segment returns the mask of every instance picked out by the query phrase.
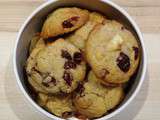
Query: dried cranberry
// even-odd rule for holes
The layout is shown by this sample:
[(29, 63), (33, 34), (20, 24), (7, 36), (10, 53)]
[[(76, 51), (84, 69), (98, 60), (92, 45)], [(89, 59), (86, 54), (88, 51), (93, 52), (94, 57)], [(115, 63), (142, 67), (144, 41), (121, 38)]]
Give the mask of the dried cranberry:
[(124, 72), (128, 72), (130, 68), (130, 59), (125, 53), (121, 52), (120, 51), (119, 57), (117, 59), (117, 64), (120, 69)]
[(88, 82), (88, 75), (91, 70), (91, 68), (89, 64), (87, 62), (86, 67), (86, 72), (84, 80), (86, 82)]
[(127, 27), (123, 26), (122, 25), (121, 30), (125, 30), (126, 28)]
[(83, 58), (83, 56), (81, 52), (75, 52), (73, 58), (73, 59), (76, 64), (80, 64)]
[(70, 61), (66, 61), (64, 65), (64, 69), (72, 69), (70, 68), (75, 69), (76, 67), (76, 63), (73, 63), (75, 62), (68, 60)]
[(63, 28), (70, 28), (74, 26), (73, 22), (79, 21), (78, 20), (79, 16), (75, 16), (71, 18), (67, 20), (65, 20), (62, 24)]
[(74, 116), (80, 120), (88, 120), (88, 118), (87, 117), (83, 115), (78, 112), (76, 112), (75, 114), (76, 115)]
[(71, 18), (70, 17), (71, 21), (78, 21), (79, 17), (80, 16), (75, 16)]
[(85, 88), (84, 88), (82, 83), (79, 83), (77, 87), (76, 92), (80, 94), (80, 96), (83, 92)]
[(72, 58), (69, 52), (65, 50), (60, 51), (62, 52), (61, 55), (62, 57), (68, 60), (72, 60)]
[(67, 71), (64, 71), (63, 79), (64, 79), (69, 86), (71, 86), (73, 78), (73, 76), (71, 75), (72, 74)]
[(105, 69), (102, 69), (100, 72), (101, 79), (105, 79), (106, 75), (109, 74), (109, 71)]
[(65, 20), (67, 21), (64, 21), (62, 25), (63, 25), (63, 28), (70, 28), (74, 26), (69, 20)]
[(63, 111), (62, 116), (63, 118), (67, 118), (73, 116), (73, 112), (66, 112), (68, 111), (64, 112)]
[(134, 52), (135, 54), (134, 59), (137, 60), (139, 52), (139, 51), (138, 47), (133, 47)]

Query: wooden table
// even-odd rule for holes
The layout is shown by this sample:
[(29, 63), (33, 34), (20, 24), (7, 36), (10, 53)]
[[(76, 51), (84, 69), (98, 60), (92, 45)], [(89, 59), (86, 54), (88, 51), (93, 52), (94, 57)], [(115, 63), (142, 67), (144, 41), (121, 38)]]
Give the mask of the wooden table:
[[(118, 4), (128, 11), (138, 24), (143, 32), (144, 37), (144, 41), (147, 49), (148, 55), (148, 73), (147, 71), (146, 79), (140, 92), (133, 102), (119, 115), (111, 120), (160, 120), (160, 33), (160, 0), (114, 0), (114, 2)], [(16, 38), (17, 32), (24, 21), (31, 12), (40, 5), (46, 1), (44, 0), (0, 0), (0, 120), (47, 120), (38, 113), (33, 111), (31, 107), (24, 98), (17, 85), (13, 74), (12, 61), (12, 57), (13, 49)]]

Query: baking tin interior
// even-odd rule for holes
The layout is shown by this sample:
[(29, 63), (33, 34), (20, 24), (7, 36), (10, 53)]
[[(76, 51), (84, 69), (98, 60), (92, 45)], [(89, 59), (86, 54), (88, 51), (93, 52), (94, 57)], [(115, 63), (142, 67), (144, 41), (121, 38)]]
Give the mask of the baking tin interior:
[[(16, 65), (19, 77), (23, 86), (27, 93), (28, 94), (30, 95), (27, 87), (25, 83), (26, 79), (24, 72), (24, 67), (26, 60), (28, 56), (28, 50), (31, 38), (33, 37), (35, 33), (40, 32), (40, 30), (42, 26), (44, 21), (49, 13), (50, 13), (57, 8), (62, 7), (67, 7), (71, 6), (83, 8), (87, 9), (91, 11), (96, 11), (101, 13), (108, 17), (109, 19), (113, 19), (117, 20), (122, 23), (129, 29), (132, 31), (137, 38), (138, 41), (141, 47), (141, 42), (138, 40), (140, 39), (137, 34), (136, 31), (130, 21), (119, 11), (112, 6), (101, 1), (97, 0), (58, 0), (60, 1), (51, 2), (53, 3), (49, 4), (43, 8), (30, 19), (23, 30), (23, 31), (18, 42), (16, 52)], [(143, 52), (141, 49), (141, 59), (139, 67), (135, 75), (132, 77), (130, 83), (129, 81), (129, 86), (127, 89), (126, 96), (124, 100), (119, 107), (124, 104), (133, 93), (138, 85), (142, 74), (143, 62)]]

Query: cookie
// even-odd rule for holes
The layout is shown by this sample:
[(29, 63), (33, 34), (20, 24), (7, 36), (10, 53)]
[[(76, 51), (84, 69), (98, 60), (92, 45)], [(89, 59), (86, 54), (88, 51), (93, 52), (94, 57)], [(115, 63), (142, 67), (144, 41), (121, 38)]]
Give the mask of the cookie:
[(35, 35), (34, 35), (30, 42), (29, 53), (31, 53), (34, 48), (35, 48), (36, 44), (40, 38), (40, 36), (41, 35), (37, 34)]
[(106, 17), (101, 14), (97, 12), (91, 12), (89, 16), (89, 21), (92, 21), (98, 23), (102, 23), (107, 20)]
[(66, 39), (73, 44), (78, 48), (84, 51), (85, 43), (90, 33), (93, 29), (98, 23), (102, 23), (105, 19), (106, 18), (101, 15), (101, 14), (95, 12), (91, 13), (90, 14), (89, 21), (87, 23), (77, 30)]
[(78, 83), (84, 79), (86, 70), (85, 72), (86, 67), (81, 51), (75, 47), (75, 46), (68, 42), (63, 39), (59, 39), (49, 44), (48, 44), (40, 50), (37, 50), (37, 48), (34, 49), (29, 58), (27, 62), (27, 66), (26, 71), (27, 71), (29, 83), (33, 86), (36, 90), (37, 91), (45, 93), (58, 94), (62, 92), (67, 93), (71, 93), (77, 87)]
[(70, 8), (60, 8), (54, 11), (50, 14), (44, 23), (43, 28), (42, 26), (41, 36), (44, 38), (54, 37), (66, 33), (73, 31), (78, 28), (85, 24), (88, 21), (89, 17), (89, 12), (86, 10), (81, 9), (79, 8), (74, 7)]
[(63, 118), (67, 118), (72, 116), (74, 111), (74, 106), (72, 104), (72, 100), (70, 95), (65, 96), (67, 95), (62, 96), (64, 95), (55, 96), (51, 96), (41, 93), (39, 93), (38, 96), (37, 101), (39, 105), (46, 109), (50, 112), (59, 117)]
[(43, 38), (39, 39), (34, 48), (30, 54), (28, 60), (27, 58), (26, 67), (26, 71), (28, 76), (28, 78), (30, 74), (27, 73), (30, 73), (34, 65), (36, 64), (35, 59), (36, 56), (39, 52), (41, 50), (44, 48), (45, 48), (45, 44), (43, 39), (41, 39)]
[(130, 78), (135, 72), (138, 66), (140, 57), (139, 58), (140, 53), (140, 49), (137, 41), (133, 34), (122, 25), (119, 23), (115, 21), (109, 21), (111, 22), (106, 22), (104, 25), (100, 24), (96, 26), (96, 27), (91, 33), (86, 43), (86, 56), (87, 60), (92, 68), (97, 77), (104, 81), (103, 82), (103, 83), (120, 84), (128, 81)]
[(49, 99), (50, 99), (52, 98), (48, 95), (43, 93), (38, 93), (38, 95), (36, 101), (38, 104), (39, 105), (42, 107), (45, 107)]
[(124, 93), (122, 87), (114, 87), (116, 88), (112, 87), (114, 88), (108, 88), (107, 96), (106, 94), (104, 98), (105, 100), (106, 107), (108, 111), (108, 112), (113, 111), (122, 101), (124, 97)]
[(121, 102), (123, 95), (123, 91), (122, 87), (112, 87), (114, 88), (107, 87), (103, 85), (99, 82), (99, 79), (95, 76), (93, 72), (92, 71), (89, 73), (88, 80), (85, 84), (84, 82), (84, 86), (79, 87), (79, 91), (74, 99), (73, 98), (74, 104), (78, 112), (88, 117), (89, 118), (95, 118), (100, 117), (105, 114), (107, 114), (107, 112), (115, 107)]

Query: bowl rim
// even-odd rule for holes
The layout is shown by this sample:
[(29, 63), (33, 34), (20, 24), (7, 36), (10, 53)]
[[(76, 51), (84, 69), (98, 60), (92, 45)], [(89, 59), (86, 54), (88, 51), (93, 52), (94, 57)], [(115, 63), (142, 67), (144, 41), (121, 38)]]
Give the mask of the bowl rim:
[[(139, 40), (141, 44), (143, 56), (141, 76), (140, 77), (139, 83), (137, 85), (135, 89), (131, 95), (125, 103), (121, 106), (111, 113), (100, 118), (95, 119), (98, 120), (106, 120), (110, 118), (111, 118), (119, 113), (131, 103), (137, 94), (139, 92), (143, 82), (144, 82), (146, 72), (147, 68), (147, 56), (146, 51), (142, 34), (139, 28), (136, 23), (126, 11), (115, 3), (111, 1), (107, 0), (100, 0), (100, 2), (103, 2), (105, 4), (109, 4), (109, 5), (117, 10), (123, 14), (128, 20), (132, 25), (136, 32), (139, 38)], [(32, 105), (36, 110), (37, 111), (45, 115), (49, 118), (57, 120), (63, 120), (63, 119), (56, 116), (48, 112), (42, 108), (33, 100), (32, 99), (27, 93), (22, 84), (19, 76), (18, 73), (17, 67), (16, 54), (17, 49), (19, 40), (23, 31), (26, 27), (29, 21), (41, 10), (52, 3), (53, 3), (59, 0), (49, 0), (41, 5), (35, 10), (34, 10), (31, 14), (25, 21), (21, 27), (18, 33), (14, 48), (13, 59), (13, 66), (14, 72), (16, 79), (17, 82), (20, 89), (25, 97)]]

